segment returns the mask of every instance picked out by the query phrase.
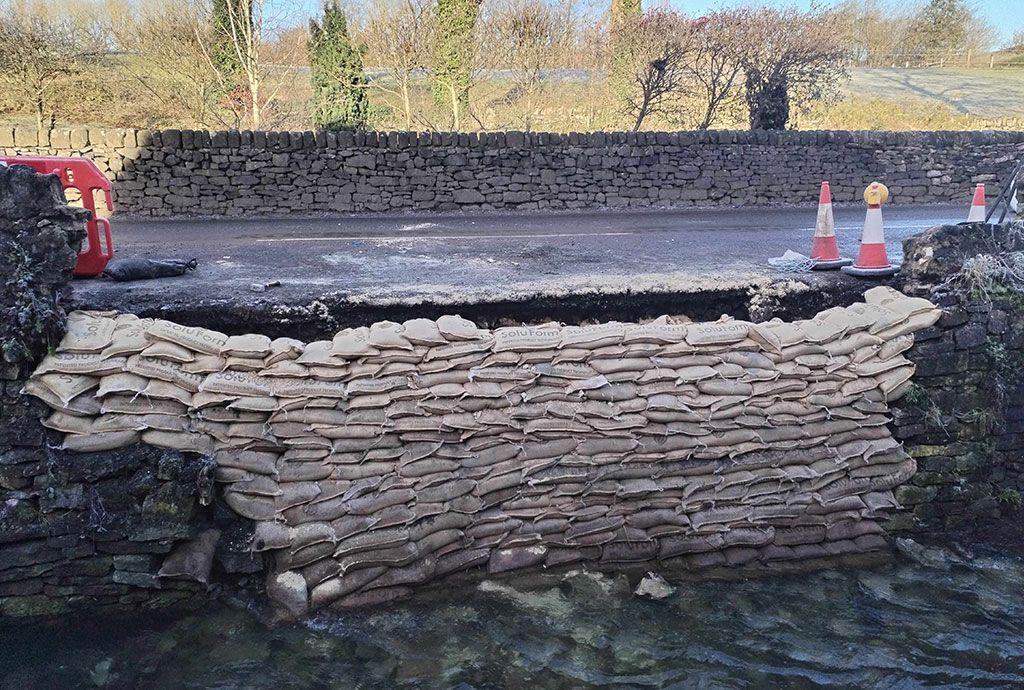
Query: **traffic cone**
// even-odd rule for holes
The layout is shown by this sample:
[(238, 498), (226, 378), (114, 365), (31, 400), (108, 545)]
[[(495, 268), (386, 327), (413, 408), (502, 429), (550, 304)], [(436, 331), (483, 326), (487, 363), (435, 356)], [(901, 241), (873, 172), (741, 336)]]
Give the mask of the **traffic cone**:
[(985, 187), (983, 183), (978, 183), (975, 188), (971, 206), (967, 219), (968, 223), (980, 222), (984, 222), (986, 217)]
[(868, 205), (858, 259), (854, 265), (841, 267), (844, 273), (861, 277), (882, 277), (894, 275), (899, 269), (889, 263), (885, 244), (881, 206), (888, 198), (888, 190), (882, 183), (872, 182), (864, 192), (864, 198)]
[(852, 260), (840, 257), (835, 232), (835, 226), (829, 182), (823, 181), (821, 185), (815, 231), (812, 247), (811, 258), (814, 262), (811, 270), (832, 270), (852, 264)]

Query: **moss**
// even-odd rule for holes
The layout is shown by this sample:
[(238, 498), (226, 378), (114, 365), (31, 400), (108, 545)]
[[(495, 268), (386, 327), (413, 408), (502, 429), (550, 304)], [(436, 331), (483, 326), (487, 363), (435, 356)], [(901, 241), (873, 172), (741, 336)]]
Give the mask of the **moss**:
[(1006, 505), (1016, 510), (1020, 508), (1024, 502), (1024, 496), (1022, 496), (1021, 492), (1012, 488), (1005, 488), (997, 494), (996, 498), (999, 503)]
[(990, 433), (994, 425), (996, 417), (996, 413), (992, 409), (978, 407), (967, 411), (958, 415), (959, 420), (963, 423), (974, 427), (976, 432), (982, 434)]
[(922, 386), (913, 381), (907, 389), (903, 397), (904, 401), (908, 404), (913, 406), (920, 407), (923, 403), (929, 399), (928, 393)]
[(69, 608), (64, 600), (41, 595), (31, 596), (0, 598), (0, 613), (13, 617), (30, 617), (55, 616), (68, 612)]
[(907, 448), (908, 453), (915, 458), (923, 458), (937, 456), (946, 456), (951, 454), (949, 447), (942, 445), (917, 445)]

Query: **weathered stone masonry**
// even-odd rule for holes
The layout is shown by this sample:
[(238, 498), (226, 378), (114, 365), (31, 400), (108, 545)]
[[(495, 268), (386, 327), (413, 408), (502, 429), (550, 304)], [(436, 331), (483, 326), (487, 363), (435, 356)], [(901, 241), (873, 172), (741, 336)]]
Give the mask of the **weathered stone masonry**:
[(895, 203), (962, 201), (973, 183), (996, 181), (1024, 151), (1024, 132), (753, 132), (739, 131), (560, 134), (501, 132), (475, 134), (394, 132), (231, 132), (68, 129), (41, 136), (35, 129), (0, 128), (0, 153), (32, 155), (85, 155), (95, 160), (114, 183), (117, 212), (150, 216), (270, 214), (501, 209), (529, 210), (708, 205), (759, 205), (816, 202), (820, 180), (828, 179), (837, 202), (858, 200), (865, 185), (873, 179), (886, 181)]
[(906, 356), (916, 364), (915, 386), (899, 404), (894, 417), (894, 434), (917, 461), (918, 473), (895, 493), (905, 510), (891, 521), (888, 529), (925, 535), (941, 533), (983, 533), (995, 527), (1019, 526), (1024, 492), (1024, 305), (1020, 293), (997, 284), (986, 294), (972, 293), (961, 286), (944, 284), (959, 271), (965, 261), (979, 255), (1007, 255), (1024, 250), (1020, 225), (993, 229), (978, 225), (937, 227), (906, 242), (905, 291), (930, 298), (945, 312), (937, 324), (916, 334), (916, 343)]
[(140, 445), (104, 453), (72, 454), (58, 449), (61, 436), (39, 424), (46, 405), (20, 392), (35, 365), (64, 335), (67, 286), (82, 237), (83, 211), (66, 207), (59, 182), (23, 168), (0, 168), (0, 478), (0, 616), (58, 614), (87, 605), (150, 606), (175, 602), (205, 588), (194, 582), (158, 579), (158, 569), (173, 547), (215, 524), (222, 534), (215, 569), (221, 578), (226, 571), (242, 573), (263, 567), (245, 549), (250, 535), (237, 532), (244, 525), (227, 511), (203, 505), (212, 486), (208, 464), (196, 456)]

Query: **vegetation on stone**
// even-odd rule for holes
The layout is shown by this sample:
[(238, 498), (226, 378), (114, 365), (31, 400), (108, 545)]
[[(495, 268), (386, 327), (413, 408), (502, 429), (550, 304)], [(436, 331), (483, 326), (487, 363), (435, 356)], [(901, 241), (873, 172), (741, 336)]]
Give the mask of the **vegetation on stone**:
[[(0, 336), (3, 359), (0, 363), (0, 485), (0, 615), (21, 616), (55, 615), (86, 606), (129, 606), (143, 601), (152, 605), (177, 603), (198, 588), (177, 582), (161, 582), (156, 575), (161, 559), (176, 541), (189, 538), (214, 519), (201, 498), (209, 489), (209, 466), (201, 459), (155, 448), (138, 446), (105, 453), (82, 454), (54, 452), (56, 440), (39, 422), (40, 410), (30, 397), (22, 393), (27, 373), (65, 337), (67, 286), (84, 233), (82, 228), (87, 212), (67, 206), (57, 178), (39, 175), (25, 167), (0, 167), (0, 317), (4, 326)], [(226, 561), (239, 568), (238, 546), (222, 548)], [(138, 587), (161, 589), (139, 599)], [(220, 520), (227, 530), (232, 516), (222, 515)]]
[(916, 459), (920, 470), (900, 492), (906, 510), (894, 518), (888, 528), (903, 530), (951, 530), (966, 534), (983, 532), (997, 518), (1015, 519), (1020, 510), (1019, 495), (1024, 489), (1024, 468), (1020, 461), (1020, 440), (1024, 427), (1019, 400), (1024, 387), (1024, 330), (1021, 326), (1024, 309), (1019, 282), (1009, 270), (1021, 248), (1019, 223), (1000, 226), (941, 226), (907, 241), (905, 249), (904, 289), (929, 296), (944, 308), (944, 316), (932, 331), (918, 335), (919, 342), (908, 356), (918, 364), (914, 385), (901, 402), (895, 418), (897, 435)]
[(24, 167), (0, 167), (0, 274), (4, 279), (0, 291), (0, 307), (5, 325), (0, 341), (5, 378), (14, 379), (51, 347), (55, 346), (63, 336), (65, 314), (62, 304), (65, 287), (77, 257), (77, 250), (85, 234), (81, 224), (88, 212), (65, 206), (61, 185), (55, 178), (42, 176)]

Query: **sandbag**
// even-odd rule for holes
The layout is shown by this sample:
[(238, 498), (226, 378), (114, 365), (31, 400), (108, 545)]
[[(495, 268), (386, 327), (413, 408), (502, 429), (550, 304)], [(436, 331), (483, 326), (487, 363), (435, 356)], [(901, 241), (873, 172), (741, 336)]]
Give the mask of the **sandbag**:
[(196, 269), (198, 264), (196, 259), (183, 260), (175, 259), (160, 259), (138, 258), (112, 259), (106, 266), (101, 275), (118, 282), (125, 282), (170, 277), (181, 276)]

